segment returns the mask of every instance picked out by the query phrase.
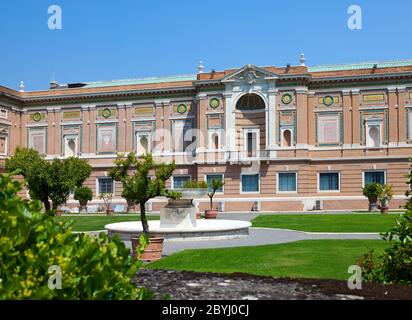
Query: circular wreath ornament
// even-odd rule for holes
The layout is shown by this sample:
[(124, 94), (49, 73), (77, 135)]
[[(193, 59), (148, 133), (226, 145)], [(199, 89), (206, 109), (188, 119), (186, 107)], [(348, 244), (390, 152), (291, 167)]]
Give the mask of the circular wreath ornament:
[(35, 122), (39, 122), (42, 118), (41, 114), (40, 113), (36, 113), (33, 115), (33, 119)]
[(187, 110), (187, 106), (184, 104), (180, 104), (179, 106), (178, 104), (177, 111), (179, 114), (183, 114), (186, 113)]
[(331, 106), (334, 102), (334, 98), (331, 96), (325, 96), (323, 100), (324, 105), (327, 106)]
[(291, 94), (284, 94), (281, 99), (282, 103), (285, 104), (290, 104), (292, 102), (292, 98)]
[(107, 108), (103, 110), (102, 115), (104, 118), (109, 118), (112, 114), (111, 110), (108, 108)]
[(220, 106), (220, 102), (218, 98), (212, 98), (210, 101), (210, 107), (215, 109), (216, 108)]

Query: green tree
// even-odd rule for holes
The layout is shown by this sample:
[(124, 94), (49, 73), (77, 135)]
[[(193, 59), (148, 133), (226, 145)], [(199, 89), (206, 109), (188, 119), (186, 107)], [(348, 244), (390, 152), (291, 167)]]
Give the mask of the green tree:
[(84, 160), (78, 158), (72, 157), (63, 160), (57, 159), (50, 161), (45, 160), (38, 152), (32, 149), (21, 148), (16, 150), (15, 154), (10, 158), (6, 160), (6, 172), (14, 172), (23, 176), (32, 199), (39, 200), (43, 203), (46, 211), (50, 211), (50, 209), (56, 210), (58, 206), (65, 203), (71, 191), (82, 185), (85, 180), (89, 177), (92, 170), (91, 166)]
[[(116, 235), (111, 239), (103, 233), (96, 237), (92, 237), (85, 234), (74, 234), (70, 227), (70, 223), (56, 222), (54, 216), (41, 214), (41, 204), (38, 200), (30, 201), (16, 196), (21, 187), (20, 183), (11, 179), (11, 174), (2, 174), (0, 180), (0, 299), (134, 299), (146, 297), (144, 289), (139, 289), (131, 282), (141, 264), (138, 260), (133, 260), (128, 249)], [(51, 276), (56, 276), (55, 269), (49, 270), (53, 266), (61, 269), (61, 289), (50, 289), (49, 284), (54, 282)]]
[[(373, 251), (367, 252), (358, 262), (362, 269), (365, 279), (369, 281), (373, 281), (385, 283), (391, 283), (412, 284), (412, 194), (409, 190), (405, 193), (408, 198), (407, 202), (405, 206), (406, 212), (397, 218), (395, 226), (390, 230), (382, 235), (383, 239), (388, 242), (389, 246), (382, 255), (376, 257)], [(412, 185), (412, 172), (408, 177), (408, 185)]]
[(210, 190), (208, 193), (208, 197), (210, 198), (210, 209), (213, 210), (213, 198), (216, 192), (224, 186), (224, 182), (220, 179), (214, 179), (211, 181), (210, 188), (209, 186)]
[(171, 176), (176, 167), (174, 161), (172, 164), (156, 163), (151, 154), (144, 155), (139, 158), (137, 158), (135, 153), (129, 153), (126, 157), (120, 153), (115, 161), (115, 166), (109, 171), (108, 175), (115, 181), (119, 181), (123, 184), (123, 188), (127, 190), (127, 195), (140, 205), (140, 214), (143, 232), (146, 236), (149, 232), (149, 228), (146, 215), (145, 205), (147, 201), (158, 196), (167, 196), (166, 182)]

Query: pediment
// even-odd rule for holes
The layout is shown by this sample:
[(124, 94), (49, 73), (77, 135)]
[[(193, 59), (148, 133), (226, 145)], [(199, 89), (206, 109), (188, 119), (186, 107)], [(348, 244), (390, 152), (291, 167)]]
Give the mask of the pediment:
[(252, 84), (261, 79), (277, 79), (278, 75), (272, 72), (266, 70), (262, 68), (249, 64), (238, 70), (232, 73), (225, 76), (222, 80), (222, 82), (231, 82), (242, 81), (248, 84)]
[(369, 116), (365, 117), (365, 121), (368, 122), (379, 122), (383, 121), (382, 117), (374, 115), (373, 116)]

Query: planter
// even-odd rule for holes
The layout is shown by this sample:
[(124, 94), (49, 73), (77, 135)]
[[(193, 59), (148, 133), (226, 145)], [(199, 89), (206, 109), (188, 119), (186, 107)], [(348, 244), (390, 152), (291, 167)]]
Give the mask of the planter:
[(79, 213), (87, 213), (87, 206), (88, 200), (79, 200), (80, 207), (79, 208)]
[(377, 197), (373, 197), (375, 198), (369, 198), (369, 211), (376, 211), (378, 210), (377, 203), (378, 200)]
[(112, 216), (114, 214), (114, 210), (113, 209), (110, 209), (106, 210), (107, 217), (108, 216)]
[(217, 215), (218, 211), (217, 213), (217, 210), (205, 210), (205, 219), (216, 219)]
[[(150, 262), (160, 260), (162, 256), (163, 248), (164, 237), (156, 236), (150, 236), (149, 239), (149, 243), (142, 254), (140, 255), (139, 260), (147, 262)], [(138, 237), (133, 237), (131, 238), (132, 248), (132, 253), (134, 258), (137, 259), (136, 250), (140, 246)]]
[(380, 207), (380, 210), (381, 214), (387, 214), (389, 211), (389, 207)]
[(130, 213), (135, 211), (135, 204), (134, 200), (127, 199), (127, 213)]
[(192, 199), (201, 198), (205, 196), (207, 194), (208, 190), (209, 189), (205, 189), (195, 188), (193, 189), (177, 189), (174, 191), (180, 192), (182, 195), (181, 199)]
[(201, 219), (201, 214), (202, 213), (198, 212), (196, 214), (196, 219)]
[(63, 211), (61, 210), (56, 210), (55, 216), (62, 216), (63, 215)]

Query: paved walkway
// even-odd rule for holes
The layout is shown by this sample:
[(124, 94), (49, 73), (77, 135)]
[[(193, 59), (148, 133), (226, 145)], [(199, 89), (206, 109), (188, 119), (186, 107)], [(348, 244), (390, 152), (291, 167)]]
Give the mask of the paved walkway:
[(381, 238), (379, 234), (357, 234), (321, 233), (307, 233), (299, 231), (272, 229), (260, 228), (251, 228), (248, 236), (236, 239), (224, 240), (191, 241), (175, 241), (165, 240), (164, 247), (164, 254), (169, 255), (184, 250), (193, 249), (216, 248), (254, 246), (276, 244), (286, 243), (304, 240), (335, 239), (351, 239), (374, 240), (378, 240)]

